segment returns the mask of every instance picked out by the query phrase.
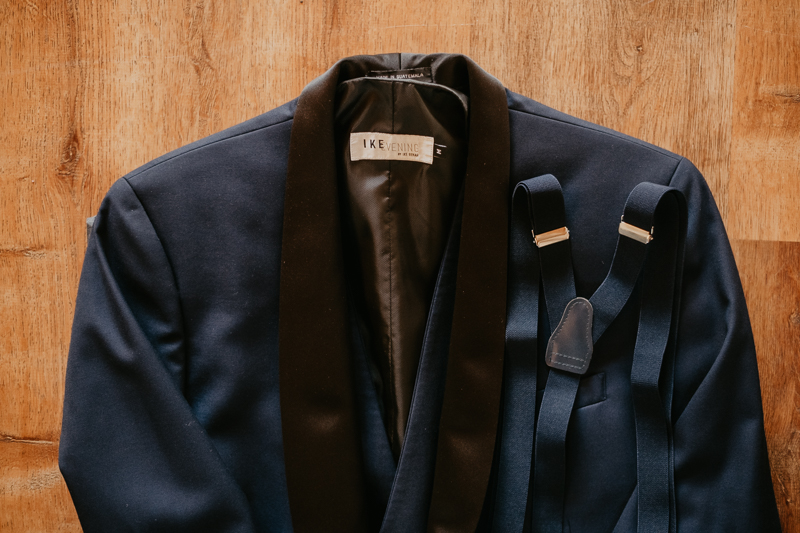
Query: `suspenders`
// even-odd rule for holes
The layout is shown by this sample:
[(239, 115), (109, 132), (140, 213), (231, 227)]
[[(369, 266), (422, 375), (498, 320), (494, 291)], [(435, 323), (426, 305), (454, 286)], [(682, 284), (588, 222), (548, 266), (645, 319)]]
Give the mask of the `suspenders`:
[[(673, 368), (661, 373), (665, 353), (673, 349), (679, 299), (687, 212), (683, 195), (675, 189), (646, 182), (636, 186), (628, 197), (619, 229), (619, 236), (611, 268), (605, 280), (589, 299), (576, 298), (569, 237), (560, 183), (553, 176), (547, 175), (519, 182), (512, 197), (512, 224), (510, 237), (509, 292), (502, 426), (493, 531), (523, 531), (530, 491), (532, 531), (536, 533), (562, 533), (566, 463), (565, 437), (581, 377), (589, 368), (593, 347), (627, 302), (640, 277), (642, 302), (631, 376), (631, 387), (636, 429), (638, 499), (638, 532), (674, 532), (675, 517), (670, 416)], [(550, 368), (539, 414), (536, 409), (540, 281), (552, 333), (543, 359)]]

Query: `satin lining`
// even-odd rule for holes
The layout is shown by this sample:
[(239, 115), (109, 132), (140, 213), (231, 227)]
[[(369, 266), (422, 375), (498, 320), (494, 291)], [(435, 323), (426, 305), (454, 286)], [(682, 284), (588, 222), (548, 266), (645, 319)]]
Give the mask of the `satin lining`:
[[(393, 455), (397, 459), (404, 441), (425, 326), (436, 277), (451, 223), (457, 195), (463, 183), (466, 163), (467, 135), (467, 97), (452, 89), (430, 83), (367, 78), (349, 80), (340, 84), (337, 90), (335, 122), (337, 165), (342, 216), (345, 271), (356, 299), (356, 307), (367, 329), (366, 335), (371, 371)], [(352, 132), (371, 132), (431, 137), (435, 143), (432, 163), (388, 159), (351, 161), (349, 139)]]

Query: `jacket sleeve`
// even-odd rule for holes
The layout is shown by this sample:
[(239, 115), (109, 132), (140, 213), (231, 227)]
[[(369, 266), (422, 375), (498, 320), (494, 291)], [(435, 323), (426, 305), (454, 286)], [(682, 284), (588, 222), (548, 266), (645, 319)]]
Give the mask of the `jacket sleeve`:
[(672, 417), (674, 425), (674, 456), (677, 526), (678, 531), (703, 531), (707, 532), (752, 531), (766, 532), (781, 531), (770, 473), (764, 430), (760, 388), (754, 343), (740, 279), (719, 212), (704, 179), (692, 164), (683, 159), (672, 180), (672, 185), (685, 193), (689, 214), (675, 368), (675, 383)]
[(127, 181), (123, 178), (114, 185), (101, 205), (87, 250), (77, 298), (67, 370), (59, 464), (85, 531), (251, 532), (253, 528), (246, 498), (221, 460), (207, 434), (198, 423), (181, 391), (186, 353), (183, 338), (181, 309), (177, 284), (165, 252), (142, 204)]

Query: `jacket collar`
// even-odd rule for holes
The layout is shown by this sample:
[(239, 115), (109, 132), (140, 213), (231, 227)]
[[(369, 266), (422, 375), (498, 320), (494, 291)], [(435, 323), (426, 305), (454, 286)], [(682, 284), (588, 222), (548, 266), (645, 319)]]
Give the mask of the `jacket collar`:
[(295, 532), (320, 531), (334, 524), (347, 531), (366, 531), (368, 514), (354, 394), (336, 173), (334, 123), (336, 86), (342, 81), (366, 75), (373, 70), (431, 67), (435, 81), (467, 93), (470, 99), (469, 144), (453, 320), (428, 529), (474, 531), (482, 508), (490, 474), (500, 401), (506, 308), (506, 279), (510, 140), (506, 93), (501, 83), (463, 55), (431, 55), (391, 54), (345, 58), (302, 90), (292, 127), (285, 195), (279, 305), (280, 397), (288, 494)]

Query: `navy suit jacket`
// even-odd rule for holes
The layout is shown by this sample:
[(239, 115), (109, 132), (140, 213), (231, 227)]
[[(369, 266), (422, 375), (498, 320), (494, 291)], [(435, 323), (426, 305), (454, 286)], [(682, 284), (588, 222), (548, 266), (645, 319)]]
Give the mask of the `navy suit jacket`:
[[(488, 531), (497, 481), (497, 445), (501, 436), (504, 349), (511, 193), (516, 182), (548, 173), (557, 177), (563, 187), (577, 293), (588, 296), (601, 284), (613, 257), (621, 210), (632, 187), (644, 181), (673, 186), (686, 196), (688, 219), (671, 402), (673, 500), (678, 531), (779, 531), (769, 468), (754, 345), (741, 285), (720, 215), (703, 177), (689, 161), (663, 149), (561, 113), (510, 91), (464, 56), (395, 54), (345, 58), (308, 86), (297, 100), (159, 158), (116, 181), (103, 201), (91, 233), (80, 282), (69, 357), (59, 462), (85, 531), (251, 532), (292, 531)], [(392, 453), (364, 342), (360, 341), (346, 276), (347, 247), (337, 170), (336, 95), (338, 85), (379, 69), (431, 69), (432, 80), (468, 95), (469, 138), (464, 182), (432, 291), (404, 440), (399, 455)], [(635, 531), (637, 522), (635, 429), (629, 385), (638, 314), (636, 302), (628, 304), (597, 344), (589, 372), (580, 385), (567, 436), (563, 530), (575, 532)], [(546, 366), (540, 366), (539, 389), (546, 383)]]

